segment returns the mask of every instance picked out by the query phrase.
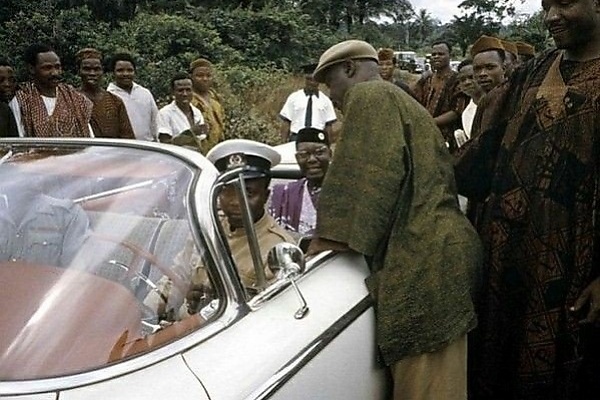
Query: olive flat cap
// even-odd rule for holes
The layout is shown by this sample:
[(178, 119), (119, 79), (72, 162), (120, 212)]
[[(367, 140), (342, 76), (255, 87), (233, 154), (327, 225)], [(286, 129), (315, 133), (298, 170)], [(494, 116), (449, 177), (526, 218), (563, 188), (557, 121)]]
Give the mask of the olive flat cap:
[(485, 35), (481, 35), (475, 42), (472, 46), (470, 52), (472, 57), (480, 53), (493, 50), (497, 50), (504, 51), (505, 49), (501, 40), (495, 37)]
[(323, 82), (323, 77), (325, 70), (334, 65), (347, 60), (356, 59), (371, 59), (377, 62), (378, 60), (378, 54), (374, 47), (365, 41), (357, 40), (346, 40), (348, 41), (341, 42), (327, 49), (321, 56), (317, 66), (313, 74), (316, 81)]

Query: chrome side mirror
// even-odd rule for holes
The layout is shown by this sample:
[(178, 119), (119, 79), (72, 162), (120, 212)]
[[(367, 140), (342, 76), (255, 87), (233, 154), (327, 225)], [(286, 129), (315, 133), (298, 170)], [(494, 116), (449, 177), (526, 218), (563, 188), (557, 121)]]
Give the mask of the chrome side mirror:
[(300, 301), (301, 305), (294, 315), (295, 319), (301, 319), (308, 313), (309, 309), (306, 302), (295, 281), (305, 270), (305, 261), (303, 252), (298, 246), (288, 243), (279, 243), (269, 251), (268, 258), (268, 265), (277, 277), (277, 279), (286, 280), (291, 283)]
[(280, 243), (271, 249), (268, 255), (268, 266), (274, 273), (278, 279), (284, 279), (295, 278), (304, 272), (305, 268), (305, 264), (304, 255), (301, 249), (297, 246), (290, 243)]

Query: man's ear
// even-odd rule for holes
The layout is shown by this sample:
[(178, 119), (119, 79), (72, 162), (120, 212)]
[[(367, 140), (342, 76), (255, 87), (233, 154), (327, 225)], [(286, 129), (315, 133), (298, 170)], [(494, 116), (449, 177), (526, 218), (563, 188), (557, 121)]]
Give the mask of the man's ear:
[(356, 74), (357, 70), (357, 65), (355, 60), (346, 60), (344, 63), (344, 71), (347, 77), (351, 78), (352, 77)]

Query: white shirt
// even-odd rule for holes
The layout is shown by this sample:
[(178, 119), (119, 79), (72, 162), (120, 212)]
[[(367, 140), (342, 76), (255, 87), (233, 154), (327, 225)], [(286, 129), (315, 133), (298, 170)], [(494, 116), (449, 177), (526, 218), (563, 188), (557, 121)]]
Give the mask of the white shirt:
[(461, 117), (462, 119), (463, 130), (469, 139), (471, 138), (471, 131), (474, 119), (477, 110), (477, 106), (471, 98), (469, 103), (463, 112)]
[[(175, 100), (159, 110), (158, 119), (158, 130), (159, 134), (166, 134), (172, 137), (176, 137), (182, 132), (191, 128), (189, 121), (183, 111), (177, 106)], [(197, 125), (205, 124), (203, 116), (200, 110), (194, 106), (190, 104), (193, 116), (194, 124)]]
[[(303, 88), (289, 95), (283, 107), (280, 112), (280, 117), (290, 122), (290, 131), (295, 134), (301, 129), (305, 127), (305, 121), (306, 111), (309, 97), (305, 92)], [(324, 129), (327, 123), (332, 123), (337, 119), (333, 105), (330, 99), (323, 93), (319, 90), (318, 95), (312, 95), (312, 114), (311, 127), (322, 130)]]
[(158, 108), (152, 94), (149, 90), (134, 82), (130, 93), (111, 82), (106, 90), (121, 98), (123, 100), (135, 137), (139, 140), (156, 141), (158, 136), (158, 126), (157, 122), (158, 116)]

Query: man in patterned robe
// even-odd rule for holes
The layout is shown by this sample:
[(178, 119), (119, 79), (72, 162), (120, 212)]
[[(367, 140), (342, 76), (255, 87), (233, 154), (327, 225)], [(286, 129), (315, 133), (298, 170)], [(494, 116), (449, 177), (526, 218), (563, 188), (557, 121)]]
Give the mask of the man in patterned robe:
[(102, 55), (98, 50), (91, 48), (86, 48), (79, 51), (76, 56), (79, 69), (79, 75), (81, 79), (81, 85), (80, 92), (93, 102), (93, 108), (90, 123), (95, 137), (136, 139), (135, 138), (123, 101), (117, 96), (105, 90), (101, 87), (103, 74)]
[(594, 399), (600, 397), (600, 331), (597, 325), (600, 313), (600, 88), (600, 4), (593, 0), (578, 0), (567, 2), (549, 0), (543, 2), (545, 22), (559, 49), (543, 54), (526, 68), (516, 70), (508, 82), (491, 93), (484, 111), (476, 123), (480, 133), (466, 146), (456, 167), (459, 191), (486, 203), (479, 229), (484, 245), (484, 265), (481, 291), (476, 302), (480, 324), (470, 339), (471, 396), (475, 400), (561, 400)]
[(433, 74), (429, 74), (422, 78), (411, 88), (415, 97), (429, 112), (433, 117), (443, 136), (451, 152), (454, 152), (458, 147), (454, 134), (455, 129), (460, 129), (461, 125), (460, 117), (469, 102), (469, 98), (460, 91), (458, 79), (458, 74), (450, 68), (450, 62), (451, 44), (443, 42), (437, 42), (432, 45), (432, 61)]

